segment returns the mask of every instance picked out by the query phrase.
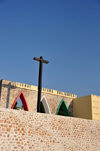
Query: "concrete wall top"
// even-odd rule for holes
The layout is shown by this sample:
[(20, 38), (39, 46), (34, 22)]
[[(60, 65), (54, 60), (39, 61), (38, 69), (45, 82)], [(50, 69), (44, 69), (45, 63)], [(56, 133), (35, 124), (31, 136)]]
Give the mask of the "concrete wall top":
[[(16, 82), (5, 80), (0, 80), (2, 81), (2, 85), (3, 84), (11, 83), (11, 86), (18, 87), (19, 88), (31, 90), (36, 91), (38, 91), (38, 87), (36, 86), (23, 83)], [(55, 90), (52, 89), (42, 88), (42, 93), (52, 94), (53, 95), (62, 96), (70, 98), (75, 98), (78, 96), (75, 94), (69, 93)]]

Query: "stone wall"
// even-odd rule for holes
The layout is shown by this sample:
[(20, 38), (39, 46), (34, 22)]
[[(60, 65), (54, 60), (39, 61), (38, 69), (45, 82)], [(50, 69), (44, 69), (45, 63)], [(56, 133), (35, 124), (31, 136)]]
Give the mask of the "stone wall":
[(100, 121), (100, 96), (92, 95), (87, 95), (89, 96), (85, 96), (78, 98), (73, 99), (73, 116), (75, 117), (89, 119), (93, 120)]
[(40, 113), (36, 113), (24, 111), (20, 111), (9, 109), (2, 109), (1, 107), (0, 112), (0, 151), (100, 151), (100, 122), (95, 121), (91, 120), (79, 119), (78, 118), (66, 117), (54, 115)]
[(95, 120), (100, 121), (100, 96), (92, 95), (91, 96), (91, 100), (92, 104), (91, 102), (92, 106), (91, 104), (92, 108), (92, 119)]
[[(37, 87), (35, 86), (19, 83), (18, 85), (18, 83), (6, 80), (2, 80), (1, 89), (1, 94), (0, 107), (6, 108), (10, 108), (10, 110), (16, 98), (21, 91), (22, 91), (26, 99), (28, 105), (29, 111), (30, 111), (36, 112), (37, 106)], [(72, 108), (73, 102), (72, 104), (72, 99), (76, 97), (76, 95), (68, 93), (58, 91), (54, 90), (46, 89), (44, 88), (42, 92), (42, 97), (43, 99), (43, 95), (47, 101), (48, 105), (50, 109), (51, 114), (56, 114), (57, 109), (62, 99), (64, 99), (64, 101), (65, 101), (68, 108), (71, 116), (72, 116), (73, 112), (73, 106)]]

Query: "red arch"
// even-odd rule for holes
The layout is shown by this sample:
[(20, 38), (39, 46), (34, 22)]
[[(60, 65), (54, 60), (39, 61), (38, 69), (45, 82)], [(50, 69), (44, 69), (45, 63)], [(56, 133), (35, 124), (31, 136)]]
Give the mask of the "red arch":
[(18, 98), (20, 97), (21, 100), (25, 111), (29, 111), (27, 103), (24, 95), (22, 91), (21, 91), (17, 97), (16, 98), (11, 108), (12, 109), (13, 109)]

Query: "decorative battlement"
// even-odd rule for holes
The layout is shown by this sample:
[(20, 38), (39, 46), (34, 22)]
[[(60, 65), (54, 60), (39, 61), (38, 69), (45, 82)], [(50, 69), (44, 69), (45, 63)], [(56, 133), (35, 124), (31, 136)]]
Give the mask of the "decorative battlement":
[[(77, 95), (75, 94), (73, 94), (65, 92), (54, 90), (52, 89), (42, 88), (42, 92), (51, 94), (56, 95), (62, 96), (70, 98), (77, 98)], [(26, 83), (13, 82), (12, 86), (13, 84), (15, 87), (27, 89), (31, 90), (38, 91), (38, 87), (33, 85), (25, 84)]]
[[(70, 93), (66, 92), (59, 91), (51, 89), (46, 88), (42, 88), (42, 93), (45, 93), (54, 95), (66, 97), (70, 98), (74, 99), (72, 98), (77, 98), (77, 95), (75, 94)], [(11, 81), (5, 80), (4, 79), (0, 81), (7, 81), (7, 84), (9, 82), (11, 87), (12, 86), (13, 86), (17, 88), (25, 89), (29, 90), (38, 91), (38, 87), (36, 86), (23, 83)], [(5, 84), (2, 85), (5, 86)]]

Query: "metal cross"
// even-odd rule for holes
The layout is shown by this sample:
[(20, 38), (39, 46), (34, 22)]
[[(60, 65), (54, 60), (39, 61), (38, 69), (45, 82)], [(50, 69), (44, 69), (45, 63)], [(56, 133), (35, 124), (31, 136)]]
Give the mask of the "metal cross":
[(42, 67), (43, 63), (49, 64), (47, 63), (50, 63), (46, 60), (43, 60), (43, 57), (41, 55), (40, 58), (34, 57), (33, 60), (38, 61), (39, 61), (39, 72), (38, 85), (38, 94), (37, 107), (37, 112), (40, 112), (40, 106), (41, 96), (42, 82)]

